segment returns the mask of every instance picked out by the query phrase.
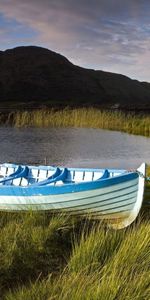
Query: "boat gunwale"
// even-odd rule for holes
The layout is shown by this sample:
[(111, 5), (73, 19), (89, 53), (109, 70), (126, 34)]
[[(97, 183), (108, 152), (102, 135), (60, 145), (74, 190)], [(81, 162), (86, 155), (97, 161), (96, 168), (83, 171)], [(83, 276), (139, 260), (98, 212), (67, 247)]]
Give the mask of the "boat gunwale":
[[(101, 172), (107, 169), (109, 172), (113, 173), (117, 172), (115, 173), (122, 173), (128, 171), (125, 169), (116, 169), (110, 168), (112, 169), (108, 168), (87, 168), (67, 167), (66, 165), (66, 168), (70, 171), (79, 171), (84, 172), (82, 171), (91, 172)], [(29, 165), (21, 164), (22, 168), (24, 166), (28, 166), (29, 169), (33, 169), (48, 170), (55, 170), (58, 166), (61, 170), (65, 168), (62, 166), (40, 165)], [(14, 168), (18, 166), (20, 164), (6, 163), (2, 163), (1, 162), (0, 167), (10, 167)]]
[[(89, 190), (93, 190), (103, 188), (105, 188), (119, 184), (137, 179), (139, 176), (139, 174), (135, 172), (130, 172), (132, 173), (125, 173), (112, 177), (107, 178), (100, 180), (81, 182), (70, 183), (66, 183), (61, 185), (54, 185), (38, 186), (34, 186), (30, 185), (30, 186), (0, 185), (0, 195), (7, 195), (24, 196), (45, 195), (49, 194), (53, 195), (58, 194), (63, 194), (80, 192), (84, 192)], [(28, 193), (25, 192), (27, 191)]]

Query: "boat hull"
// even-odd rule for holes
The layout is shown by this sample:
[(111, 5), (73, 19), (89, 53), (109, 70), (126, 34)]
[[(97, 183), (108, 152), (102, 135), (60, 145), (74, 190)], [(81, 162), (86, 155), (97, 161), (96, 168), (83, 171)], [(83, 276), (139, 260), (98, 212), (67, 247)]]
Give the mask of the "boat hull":
[[(2, 186), (0, 189), (0, 210), (13, 211), (39, 210), (61, 212), (68, 213), (72, 215), (91, 216), (89, 217), (105, 220), (115, 228), (123, 228), (131, 224), (137, 216), (141, 207), (142, 203), (144, 188), (144, 178), (136, 172), (132, 172), (100, 181), (86, 182), (74, 184), (69, 184), (57, 186), (44, 186), (46, 187), (38, 186), (32, 187)], [(145, 164), (142, 164), (139, 170), (142, 174), (145, 174)]]

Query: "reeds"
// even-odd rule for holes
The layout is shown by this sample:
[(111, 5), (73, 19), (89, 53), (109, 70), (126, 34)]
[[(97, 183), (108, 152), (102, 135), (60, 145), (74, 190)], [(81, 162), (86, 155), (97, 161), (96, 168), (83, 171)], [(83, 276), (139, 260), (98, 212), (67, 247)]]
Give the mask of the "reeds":
[(95, 222), (78, 219), (67, 216), (51, 216), (45, 213), (30, 213), (19, 214), (1, 213), (0, 256), (0, 275), (1, 299), (14, 300), (44, 300), (48, 299), (67, 300), (99, 300), (97, 299), (105, 300), (122, 299), (149, 300), (150, 286), (150, 276), (149, 272), (150, 264), (150, 234), (149, 236), (150, 225), (148, 221), (138, 222), (128, 229), (116, 231), (105, 228), (103, 224)]
[(147, 115), (136, 115), (132, 113), (126, 114), (120, 111), (101, 111), (95, 108), (88, 108), (72, 109), (66, 108), (62, 110), (53, 110), (55, 109), (47, 110), (43, 110), (28, 111), (12, 113), (8, 116), (7, 124), (11, 124), (16, 127), (28, 127), (32, 126), (39, 127), (88, 127), (106, 129), (113, 130), (117, 130), (139, 135), (150, 136), (150, 117)]

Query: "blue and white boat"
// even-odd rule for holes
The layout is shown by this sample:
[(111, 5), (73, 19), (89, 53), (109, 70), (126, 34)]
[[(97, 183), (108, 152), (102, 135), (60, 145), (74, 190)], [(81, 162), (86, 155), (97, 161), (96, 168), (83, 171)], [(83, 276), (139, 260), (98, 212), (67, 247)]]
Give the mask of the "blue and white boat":
[(138, 169), (133, 171), (109, 169), (90, 169), (68, 168), (45, 166), (29, 166), (4, 163), (0, 165), (0, 211), (16, 211), (37, 210), (65, 212), (73, 215), (75, 214), (104, 220), (114, 228), (123, 228), (131, 224), (136, 218), (141, 208), (144, 190), (145, 164), (144, 162)]

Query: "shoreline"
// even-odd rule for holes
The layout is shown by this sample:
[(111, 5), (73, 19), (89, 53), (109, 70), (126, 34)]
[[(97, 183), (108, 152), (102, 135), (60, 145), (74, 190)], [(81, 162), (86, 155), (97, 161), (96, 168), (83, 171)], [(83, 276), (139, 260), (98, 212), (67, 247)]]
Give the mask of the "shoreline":
[(10, 112), (0, 112), (0, 125), (3, 126), (4, 125), (16, 127), (64, 127), (95, 128), (99, 129), (103, 129), (119, 131), (125, 132), (130, 134), (141, 135), (145, 136), (150, 137), (150, 115), (141, 113), (118, 111), (120, 110), (101, 110), (97, 108), (71, 108), (67, 107), (65, 108), (49, 108), (51, 109), (46, 108), (27, 110), (13, 110)]

